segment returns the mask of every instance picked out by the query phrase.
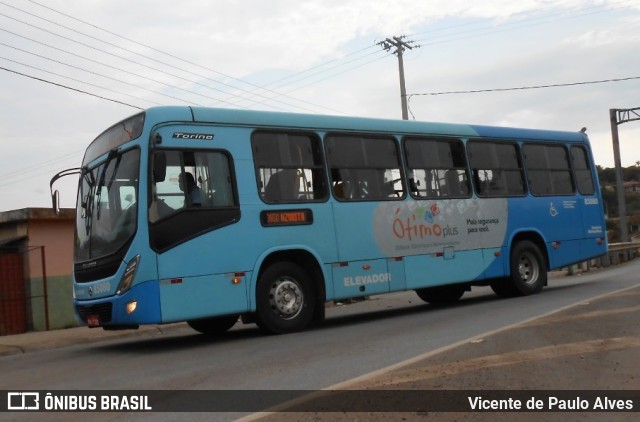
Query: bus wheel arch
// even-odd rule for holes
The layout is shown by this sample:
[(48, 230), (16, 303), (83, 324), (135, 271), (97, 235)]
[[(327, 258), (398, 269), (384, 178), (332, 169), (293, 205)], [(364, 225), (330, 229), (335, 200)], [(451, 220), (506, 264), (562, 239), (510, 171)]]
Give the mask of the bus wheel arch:
[(256, 312), (255, 317), (256, 322), (263, 330), (277, 334), (300, 331), (312, 323), (322, 321), (324, 317), (324, 308), (325, 296), (324, 279), (319, 264), (313, 255), (303, 250), (288, 250), (274, 253), (265, 259), (260, 268), (255, 289)]

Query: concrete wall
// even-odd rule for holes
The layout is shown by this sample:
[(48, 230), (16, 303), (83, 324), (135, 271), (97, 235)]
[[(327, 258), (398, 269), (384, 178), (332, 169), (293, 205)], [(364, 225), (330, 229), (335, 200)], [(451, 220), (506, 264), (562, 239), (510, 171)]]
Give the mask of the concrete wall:
[[(28, 245), (27, 262), (28, 270), (26, 283), (28, 300), (27, 308), (29, 324), (34, 331), (46, 330), (48, 317), (48, 329), (66, 328), (77, 325), (73, 308), (72, 269), (73, 261), (74, 222), (70, 220), (33, 219), (28, 221)], [(42, 247), (44, 247), (44, 268), (42, 260)], [(45, 284), (45, 270), (46, 272), (46, 287)]]

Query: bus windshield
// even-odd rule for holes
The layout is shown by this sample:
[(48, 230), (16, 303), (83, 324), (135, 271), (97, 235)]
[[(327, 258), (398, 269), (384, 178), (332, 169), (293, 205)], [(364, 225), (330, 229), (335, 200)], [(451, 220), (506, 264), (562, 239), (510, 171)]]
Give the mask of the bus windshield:
[(136, 230), (138, 181), (140, 153), (139, 149), (133, 149), (120, 153), (110, 152), (106, 160), (100, 164), (90, 169), (84, 168), (82, 172), (78, 191), (77, 206), (75, 256), (75, 263), (99, 258), (115, 253), (132, 237)]

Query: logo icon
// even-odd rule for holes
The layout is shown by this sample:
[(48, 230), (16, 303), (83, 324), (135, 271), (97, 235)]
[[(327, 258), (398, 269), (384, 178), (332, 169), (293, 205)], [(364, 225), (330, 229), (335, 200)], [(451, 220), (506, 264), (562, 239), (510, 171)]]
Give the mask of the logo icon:
[(7, 410), (39, 410), (39, 392), (8, 392), (7, 403), (8, 405)]

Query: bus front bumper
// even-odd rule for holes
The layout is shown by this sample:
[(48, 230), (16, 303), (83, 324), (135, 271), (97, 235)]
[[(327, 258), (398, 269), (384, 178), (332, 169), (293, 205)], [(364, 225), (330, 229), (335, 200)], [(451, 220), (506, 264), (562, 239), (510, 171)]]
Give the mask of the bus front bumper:
[(159, 293), (159, 284), (157, 280), (153, 280), (135, 285), (128, 291), (121, 295), (117, 295), (91, 300), (74, 300), (74, 306), (77, 317), (91, 328), (100, 327), (107, 329), (119, 329), (136, 328), (140, 325), (149, 324), (158, 324), (162, 323)]

